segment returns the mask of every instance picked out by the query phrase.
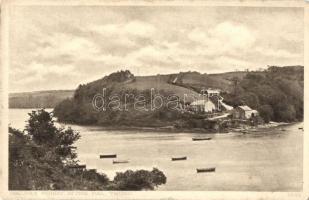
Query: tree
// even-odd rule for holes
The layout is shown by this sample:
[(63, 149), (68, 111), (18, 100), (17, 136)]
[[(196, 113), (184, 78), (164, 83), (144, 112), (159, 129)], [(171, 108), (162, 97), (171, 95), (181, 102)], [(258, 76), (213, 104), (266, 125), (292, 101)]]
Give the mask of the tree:
[(143, 170), (131, 171), (133, 170), (128, 170), (123, 173), (117, 173), (114, 179), (113, 184), (114, 182), (114, 188), (112, 189), (119, 190), (140, 190), (144, 189), (148, 190), (152, 190), (159, 185), (167, 183), (166, 182), (166, 177), (163, 173), (163, 172), (155, 168), (154, 167), (152, 171)]
[(27, 114), (30, 116), (26, 128), (26, 130), (30, 136), (32, 136), (33, 141), (40, 145), (42, 144), (50, 146), (54, 146), (56, 141), (57, 128), (54, 125), (51, 114), (42, 109), (37, 111), (31, 111), (33, 112)]
[(249, 93), (246, 93), (240, 96), (239, 98), (241, 101), (242, 102), (243, 102), (250, 107), (255, 109), (256, 108), (257, 108), (259, 104), (259, 100), (257, 96), (257, 95), (252, 92), (247, 92)]
[(97, 173), (96, 170), (72, 170), (68, 165), (74, 165), (79, 163), (75, 160), (76, 155), (72, 148), (72, 144), (81, 137), (79, 134), (70, 128), (66, 129), (62, 128), (57, 128), (54, 124), (52, 113), (48, 113), (43, 109), (29, 113), (29, 119), (25, 131), (20, 131), (9, 127), (9, 189), (12, 190), (100, 190), (138, 190), (147, 189), (152, 190), (159, 185), (166, 183), (166, 177), (159, 169), (153, 169), (152, 171), (142, 170), (135, 171), (129, 170), (123, 173), (118, 173), (114, 181), (110, 181), (106, 175), (102, 173)]
[(262, 118), (263, 118), (264, 122), (268, 123), (269, 122), (273, 119), (274, 115), (274, 114), (273, 110), (271, 106), (266, 104), (267, 105), (263, 105), (258, 108), (259, 113)]
[(52, 113), (47, 112), (43, 109), (39, 110), (30, 112), (29, 114), (30, 117), (26, 126), (26, 131), (31, 137), (34, 142), (39, 145), (43, 145), (46, 149), (50, 149), (55, 151), (59, 155), (61, 160), (72, 161), (76, 156), (75, 152), (73, 152), (72, 148), (72, 144), (80, 138), (79, 132), (76, 132), (70, 128), (66, 129), (62, 128), (57, 128), (54, 124)]
[(281, 121), (290, 122), (295, 121), (296, 119), (296, 112), (294, 106), (288, 103), (288, 102), (282, 101), (284, 102), (279, 102), (275, 108), (275, 116), (277, 116), (277, 119)]
[(238, 93), (238, 88), (240, 87), (238, 87), (240, 83), (240, 79), (239, 78), (235, 76), (236, 77), (234, 77), (231, 79), (233, 83), (234, 89), (234, 95), (236, 96)]

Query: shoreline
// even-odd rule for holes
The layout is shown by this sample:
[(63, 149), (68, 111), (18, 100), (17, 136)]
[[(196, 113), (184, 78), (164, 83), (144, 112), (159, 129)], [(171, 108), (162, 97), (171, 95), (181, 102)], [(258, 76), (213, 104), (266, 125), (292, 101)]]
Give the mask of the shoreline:
[[(96, 125), (78, 124), (62, 122), (58, 121), (55, 117), (55, 122), (61, 125), (68, 126), (79, 126), (90, 127), (101, 130), (110, 131), (127, 131), (134, 132), (132, 131), (151, 132), (157, 132), (162, 133), (166, 132), (175, 133), (192, 133), (215, 134), (226, 134), (234, 132), (235, 133), (241, 133), (246, 134), (271, 130), (275, 128), (277, 128), (281, 126), (288, 126), (296, 123), (300, 123), (304, 121), (290, 122), (274, 122), (272, 121), (268, 123), (255, 126), (253, 126), (242, 124), (239, 127), (235, 128), (227, 128), (219, 131), (219, 130), (200, 128), (175, 128), (175, 127), (171, 125), (167, 126), (149, 127), (137, 126), (123, 126), (125, 125), (117, 126), (114, 125), (110, 126)], [(23, 108), (27, 110), (31, 110), (34, 108)], [(54, 109), (52, 108), (46, 108), (49, 109)], [(16, 108), (19, 109), (21, 108)]]
[(148, 127), (126, 126), (109, 126), (89, 125), (85, 125), (73, 124), (58, 122), (60, 124), (67, 126), (73, 125), (91, 127), (107, 131), (131, 131), (152, 132), (159, 132), (184, 133), (194, 133), (215, 134), (226, 134), (234, 132), (235, 133), (246, 133), (250, 134), (250, 133), (266, 131), (271, 130), (275, 128), (293, 125), (293, 124), (298, 123), (302, 123), (300, 122), (292, 122), (288, 123), (284, 122), (273, 122), (266, 124), (256, 126), (252, 126), (244, 125), (240, 127), (236, 128), (231, 128), (227, 129), (224, 131), (218, 131), (207, 129), (200, 128), (184, 129), (179, 129), (172, 127), (174, 126), (156, 127)]

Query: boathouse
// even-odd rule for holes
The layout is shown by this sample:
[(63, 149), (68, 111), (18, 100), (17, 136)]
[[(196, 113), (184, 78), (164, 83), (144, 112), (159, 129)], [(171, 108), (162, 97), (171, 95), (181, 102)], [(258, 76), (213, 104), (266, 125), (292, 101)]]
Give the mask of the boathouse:
[(236, 119), (244, 119), (242, 120), (250, 119), (250, 118), (258, 116), (258, 111), (255, 110), (250, 108), (249, 106), (243, 105), (244, 106), (239, 106), (234, 109), (232, 113), (233, 113), (233, 118)]

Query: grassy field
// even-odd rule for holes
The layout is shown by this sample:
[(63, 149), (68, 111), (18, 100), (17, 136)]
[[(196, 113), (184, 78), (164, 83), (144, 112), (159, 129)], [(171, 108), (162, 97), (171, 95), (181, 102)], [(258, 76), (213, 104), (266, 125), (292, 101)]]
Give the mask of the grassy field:
[(51, 108), (55, 107), (58, 103), (67, 98), (69, 98), (73, 96), (74, 90), (51, 90), (47, 91), (38, 91), (32, 92), (14, 93), (10, 93), (9, 96), (9, 107), (12, 108), (39, 108), (43, 107), (46, 108)]

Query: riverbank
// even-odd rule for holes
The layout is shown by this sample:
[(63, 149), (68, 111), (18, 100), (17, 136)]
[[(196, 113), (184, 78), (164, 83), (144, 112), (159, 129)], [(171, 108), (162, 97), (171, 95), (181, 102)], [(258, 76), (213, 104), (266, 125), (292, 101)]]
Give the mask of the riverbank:
[[(271, 122), (266, 124), (262, 124), (257, 126), (241, 125), (240, 127), (234, 128), (228, 128), (221, 131), (211, 129), (197, 128), (176, 128), (173, 126), (152, 127), (148, 127), (126, 126), (94, 126), (98, 129), (102, 131), (115, 131), (144, 132), (156, 132), (161, 133), (159, 132), (166, 133), (164, 132), (175, 133), (195, 133), (216, 134), (225, 134), (233, 132), (245, 133), (256, 132), (265, 132), (273, 130), (275, 128), (287, 126), (292, 125), (299, 122), (286, 123), (284, 122)], [(64, 124), (69, 126), (72, 124)], [(92, 126), (87, 126), (90, 127), (94, 127)], [(77, 124), (73, 124), (71, 125), (75, 125)]]
[(268, 123), (262, 124), (255, 126), (241, 125), (240, 127), (236, 128), (229, 129), (231, 130), (229, 131), (245, 133), (256, 132), (266, 132), (272, 130), (276, 128), (292, 125), (300, 122), (293, 122), (289, 123), (283, 122), (272, 122)]
[[(190, 129), (180, 128), (176, 128), (172, 126), (156, 127), (147, 127), (127, 126), (94, 126), (96, 127), (98, 127), (99, 130), (106, 131), (127, 131), (134, 132), (132, 131), (147, 132), (160, 132), (179, 133), (208, 133), (206, 134), (215, 133), (220, 133), (213, 130), (206, 129), (202, 128), (194, 128)], [(72, 125), (76, 125), (80, 126), (77, 124), (64, 124), (69, 126)], [(82, 126), (89, 127), (93, 127), (93, 126), (89, 125), (89, 126), (84, 125)], [(58, 122), (62, 124), (64, 123)]]

